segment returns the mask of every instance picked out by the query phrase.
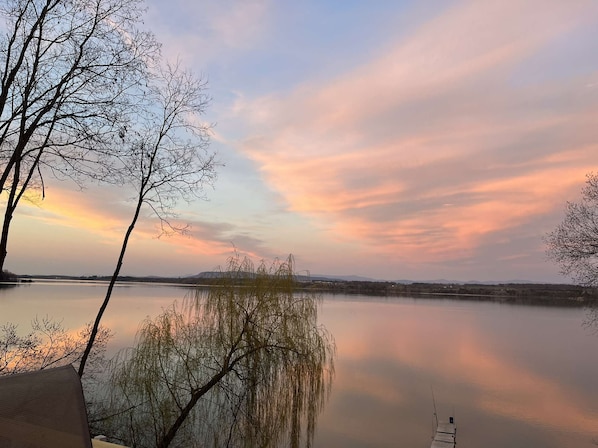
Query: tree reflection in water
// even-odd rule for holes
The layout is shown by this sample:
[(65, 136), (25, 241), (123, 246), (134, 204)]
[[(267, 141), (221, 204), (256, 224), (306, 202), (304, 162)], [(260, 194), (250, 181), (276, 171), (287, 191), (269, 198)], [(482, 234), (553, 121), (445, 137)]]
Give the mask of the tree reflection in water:
[(598, 336), (598, 301), (595, 300), (589, 304), (586, 308), (586, 314), (583, 322), (583, 326)]
[(226, 271), (222, 272), (218, 286), (202, 290), (167, 309), (160, 316), (145, 321), (139, 331), (135, 348), (122, 353), (113, 365), (108, 397), (102, 405), (103, 418), (96, 429), (132, 447), (257, 446), (266, 447), (311, 445), (317, 418), (329, 394), (334, 374), (334, 342), (332, 336), (316, 322), (320, 299), (309, 293), (296, 291), (292, 257), (269, 267), (262, 263), (256, 270), (250, 260), (233, 257)]

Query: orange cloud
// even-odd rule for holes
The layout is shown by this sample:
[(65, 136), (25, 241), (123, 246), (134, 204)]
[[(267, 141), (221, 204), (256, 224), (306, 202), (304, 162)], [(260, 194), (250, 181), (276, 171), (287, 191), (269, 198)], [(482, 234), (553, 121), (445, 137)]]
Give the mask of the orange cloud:
[[(129, 204), (121, 197), (122, 191), (113, 191), (109, 188), (83, 192), (85, 193), (54, 187), (49, 189), (48, 196), (38, 206), (24, 203), (25, 207), (18, 212), (23, 215), (20, 219), (20, 226), (22, 230), (38, 232), (48, 226), (53, 226), (53, 238), (69, 238), (69, 232), (77, 231), (79, 238), (84, 233), (92, 240), (84, 243), (94, 245), (98, 243), (119, 247), (124, 237), (126, 229), (132, 218), (133, 204)], [(175, 254), (190, 257), (197, 255), (207, 256), (229, 254), (231, 250), (230, 242), (218, 236), (213, 229), (208, 229), (197, 235), (193, 233), (197, 230), (191, 227), (189, 234), (172, 234), (157, 240), (162, 231), (159, 222), (145, 207), (131, 237), (132, 244), (128, 248), (129, 257), (134, 257), (143, 252), (147, 255), (153, 253), (157, 259), (171, 257)], [(16, 238), (14, 242), (22, 247), (28, 243), (19, 239), (31, 239), (26, 235), (15, 234)], [(34, 226), (31, 222), (38, 222)]]
[[(39, 203), (39, 207), (29, 207), (26, 213), (40, 221), (50, 224), (80, 229), (82, 228), (101, 236), (108, 241), (112, 241), (118, 236), (123, 234), (126, 222), (115, 213), (120, 209), (116, 196), (111, 205), (101, 201), (95, 201), (92, 194), (84, 194), (80, 192), (59, 188), (52, 188), (43, 202)], [(100, 207), (106, 207), (112, 205), (110, 209), (104, 210)]]
[[(590, 3), (503, 2), (499, 4), (472, 2), (460, 4), (427, 23), (400, 42), (382, 49), (372, 62), (325, 85), (303, 84), (285, 98), (270, 96), (237, 105), (237, 109), (252, 125), (256, 132), (246, 139), (241, 149), (259, 164), (267, 182), (286, 199), (290, 211), (308, 214), (332, 227), (331, 236), (342, 236), (385, 255), (400, 254), (411, 261), (437, 261), (471, 256), (483, 237), (520, 226), (563, 205), (565, 195), (583, 182), (584, 174), (594, 168), (598, 130), (593, 124), (598, 108), (598, 97), (580, 94), (587, 82), (582, 79), (569, 79), (531, 85), (508, 80), (519, 65), (581, 24), (597, 19), (585, 9)], [(538, 24), (530, 28), (530, 16)]]

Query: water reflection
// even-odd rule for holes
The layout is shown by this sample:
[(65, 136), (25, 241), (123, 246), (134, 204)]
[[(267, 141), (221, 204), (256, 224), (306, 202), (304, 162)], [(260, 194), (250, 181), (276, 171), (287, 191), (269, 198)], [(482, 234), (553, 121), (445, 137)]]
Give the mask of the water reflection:
[[(554, 308), (447, 300), (382, 299), (370, 297), (325, 296), (320, 320), (334, 336), (337, 345), (336, 374), (331, 398), (319, 419), (314, 446), (319, 447), (429, 447), (433, 428), (432, 403), (430, 387), (434, 388), (439, 414), (445, 416), (454, 412), (458, 426), (458, 447), (593, 447), (592, 440), (598, 438), (598, 338), (592, 328), (583, 325), (588, 318), (583, 308)], [(91, 319), (101, 299), (104, 288), (87, 286), (60, 287), (33, 285), (0, 292), (0, 321), (19, 319), (25, 327), (35, 314), (64, 317), (66, 326), (75, 329)], [(117, 333), (115, 345), (130, 345), (139, 323), (146, 315), (154, 316), (186, 293), (185, 288), (140, 286), (119, 289), (108, 309), (105, 324)]]
[(583, 312), (579, 310), (469, 303), (431, 300), (400, 300), (376, 301), (363, 297), (359, 300), (328, 299), (322, 319), (335, 336), (338, 344), (337, 376), (332, 401), (322, 420), (318, 446), (429, 446), (432, 410), (430, 386), (434, 386), (440, 415), (457, 414), (459, 446), (590, 446), (598, 430), (598, 391), (594, 384), (598, 368), (595, 356), (598, 340), (583, 330), (580, 324)]
[(318, 416), (326, 401), (334, 375), (334, 340), (318, 322), (318, 297), (306, 291), (296, 291), (292, 258), (268, 267), (263, 263), (256, 268), (249, 259), (232, 258), (215, 286), (171, 306), (154, 319), (146, 320), (140, 330), (135, 348), (125, 352), (112, 368), (105, 409), (99, 412), (98, 426), (101, 434), (110, 434), (128, 446), (149, 447), (243, 446), (248, 447), (311, 446)]

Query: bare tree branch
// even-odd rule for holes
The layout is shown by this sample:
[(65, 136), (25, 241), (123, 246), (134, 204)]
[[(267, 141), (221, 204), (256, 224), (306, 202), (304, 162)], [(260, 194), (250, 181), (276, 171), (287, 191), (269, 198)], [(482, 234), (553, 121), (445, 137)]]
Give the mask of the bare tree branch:
[(179, 230), (171, 226), (169, 219), (176, 216), (174, 208), (179, 199), (188, 200), (195, 197), (202, 197), (204, 187), (214, 182), (217, 164), (214, 154), (207, 153), (209, 126), (196, 124), (207, 105), (209, 99), (205, 93), (205, 83), (177, 66), (167, 65), (165, 69), (156, 74), (145, 96), (147, 102), (133, 128), (128, 130), (122, 139), (128, 148), (119, 159), (121, 164), (118, 170), (123, 173), (124, 179), (135, 194), (133, 215), (122, 242), (120, 253), (103, 302), (97, 314), (87, 347), (79, 367), (79, 376), (83, 375), (88, 354), (93, 346), (95, 335), (111, 297), (112, 291), (122, 267), (129, 241), (144, 205), (148, 206), (165, 226), (174, 231)]
[[(90, 324), (76, 334), (72, 334), (64, 328), (61, 321), (54, 320), (46, 316), (42, 318), (36, 317), (32, 320), (30, 332), (24, 335), (19, 334), (17, 325), (10, 323), (6, 323), (0, 327), (0, 375), (5, 375), (43, 369), (71, 364), (77, 364), (80, 360), (91, 329)], [(97, 369), (99, 364), (104, 364), (104, 355), (107, 343), (113, 334), (107, 329), (101, 327), (92, 357), (92, 369)]]
[(590, 173), (587, 177), (586, 185), (582, 190), (582, 199), (577, 202), (567, 202), (564, 219), (555, 230), (548, 234), (545, 238), (548, 247), (547, 252), (548, 256), (559, 264), (562, 273), (570, 277), (576, 282), (585, 286), (598, 286), (598, 174)]
[(0, 6), (0, 16), (5, 22), (0, 40), (0, 65), (3, 69), (0, 78), (0, 191), (8, 192), (8, 204), (4, 214), (3, 231), (0, 243), (0, 272), (4, 266), (9, 229), (13, 213), (25, 191), (43, 183), (42, 175), (46, 172), (63, 179), (73, 179), (81, 188), (88, 179), (100, 181), (121, 181), (120, 175), (115, 169), (115, 155), (122, 151), (119, 133), (133, 118), (142, 95), (140, 88), (148, 80), (148, 72), (159, 52), (159, 47), (152, 35), (137, 28), (142, 11), (142, 0), (6, 0)]

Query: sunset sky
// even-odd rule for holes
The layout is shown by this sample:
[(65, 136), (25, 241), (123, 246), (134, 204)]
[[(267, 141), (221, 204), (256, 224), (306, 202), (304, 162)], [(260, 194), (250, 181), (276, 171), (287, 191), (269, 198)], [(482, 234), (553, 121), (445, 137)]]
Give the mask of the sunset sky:
[[(546, 257), (542, 237), (562, 220), (565, 201), (578, 199), (587, 173), (598, 170), (598, 4), (595, 0), (457, 1), (387, 1), (150, 0), (145, 23), (163, 44), (163, 54), (207, 78), (212, 102), (204, 118), (214, 124), (211, 148), (222, 162), (214, 188), (206, 191), (208, 200), (181, 205), (180, 218), (191, 225), (190, 235), (158, 238), (157, 222), (147, 213), (137, 228), (123, 267), (123, 274), (183, 276), (222, 266), (235, 249), (258, 260), (295, 255), (297, 269), (315, 274), (354, 275), (389, 280), (568, 281)], [(23, 204), (15, 217), (6, 268), (20, 274), (109, 274), (113, 269), (132, 208), (126, 191), (92, 186), (82, 193), (67, 182), (49, 181), (46, 199)]]

